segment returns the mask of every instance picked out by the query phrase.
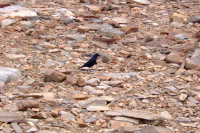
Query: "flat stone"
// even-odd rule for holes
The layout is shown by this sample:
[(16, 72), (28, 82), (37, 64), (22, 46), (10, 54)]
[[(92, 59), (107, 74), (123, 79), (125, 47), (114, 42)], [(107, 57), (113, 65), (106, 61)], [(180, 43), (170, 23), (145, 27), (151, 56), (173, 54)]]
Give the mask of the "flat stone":
[(113, 128), (117, 128), (117, 129), (121, 127), (133, 127), (134, 124), (129, 122), (118, 121), (114, 120), (110, 120), (111, 127)]
[(37, 15), (37, 13), (26, 8), (18, 5), (11, 5), (13, 6), (8, 6), (0, 9), (0, 12), (3, 12), (3, 16), (6, 17), (10, 16), (8, 17), (13, 17), (13, 18), (18, 16), (19, 17), (36, 17)]
[(77, 41), (83, 41), (84, 38), (85, 37), (79, 34), (69, 34), (65, 36), (67, 37), (65, 38)]
[(85, 93), (80, 93), (82, 94), (77, 94), (73, 95), (73, 98), (77, 100), (83, 100), (87, 99), (88, 95)]
[(61, 111), (61, 119), (65, 121), (75, 121), (75, 117), (72, 113), (63, 111)]
[(17, 21), (13, 19), (5, 19), (3, 20), (2, 20), (1, 24), (2, 22), (2, 28), (4, 28), (13, 24)]
[(124, 82), (122, 81), (103, 81), (100, 83), (106, 84), (110, 86), (115, 87), (121, 84), (122, 83)]
[(6, 57), (12, 59), (25, 58), (27, 56), (24, 54), (6, 54)]
[(90, 105), (86, 108), (88, 111), (108, 111), (109, 109), (109, 107), (107, 106), (98, 106), (94, 105), (96, 106)]
[(84, 122), (86, 123), (92, 123), (96, 122), (97, 118), (93, 117), (86, 119), (85, 117)]
[(0, 121), (3, 122), (16, 122), (20, 123), (24, 121), (24, 116), (23, 118), (22, 114), (13, 112), (0, 111)]
[(81, 108), (87, 108), (89, 106), (95, 105), (96, 106), (100, 106), (107, 105), (107, 101), (103, 98), (97, 97), (92, 97), (94, 98), (90, 98), (86, 100), (80, 101), (77, 103), (79, 104)]
[(149, 5), (150, 3), (150, 1), (146, 0), (132, 0), (132, 1), (140, 4)]
[(149, 120), (164, 120), (165, 118), (159, 115), (155, 114), (152, 113), (152, 112), (140, 110), (113, 110), (106, 112), (105, 115), (110, 116), (122, 116), (134, 118)]
[(133, 77), (134, 77), (138, 75), (138, 73), (136, 72), (131, 72), (129, 73), (103, 73), (102, 75), (111, 77), (116, 78), (130, 77), (128, 76)]
[(122, 17), (115, 17), (111, 20), (113, 21), (121, 24), (125, 24), (128, 23), (127, 19)]
[(137, 119), (125, 117), (115, 117), (115, 120), (119, 121), (130, 122), (130, 123), (139, 124), (140, 120), (141, 119)]
[(21, 128), (17, 123), (11, 123), (11, 125), (14, 129), (16, 133), (23, 133), (22, 129)]
[(147, 126), (147, 127), (134, 131), (134, 133), (172, 133), (174, 132), (168, 129), (163, 127), (151, 126)]
[(104, 24), (103, 24), (99, 32), (100, 35), (111, 37), (111, 38), (115, 36), (113, 35), (118, 35), (122, 37), (126, 36), (125, 35), (125, 33), (119, 30), (112, 28), (114, 27), (106, 23)]
[(17, 102), (12, 102), (14, 103), (6, 104), (3, 109), (7, 111), (12, 111), (10, 112), (19, 111), (20, 110), (19, 105), (19, 103)]

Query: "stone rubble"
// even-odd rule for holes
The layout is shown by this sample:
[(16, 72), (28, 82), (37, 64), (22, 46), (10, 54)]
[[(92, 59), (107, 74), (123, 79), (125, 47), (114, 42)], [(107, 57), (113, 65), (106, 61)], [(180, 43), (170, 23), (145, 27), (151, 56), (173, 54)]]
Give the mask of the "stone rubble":
[[(84, 0), (22, 1), (0, 0), (0, 35), (1, 39), (0, 52), (0, 132), (9, 133), (13, 132), (20, 133), (70, 133), (68, 132), (86, 133), (196, 133), (200, 132), (200, 78), (200, 30), (199, 32), (200, 23), (199, 0), (178, 0), (174, 1), (170, 0), (103, 0), (99, 1), (95, 0)], [(95, 52), (101, 55), (97, 60), (97, 64), (91, 68), (77, 69), (91, 57)]]

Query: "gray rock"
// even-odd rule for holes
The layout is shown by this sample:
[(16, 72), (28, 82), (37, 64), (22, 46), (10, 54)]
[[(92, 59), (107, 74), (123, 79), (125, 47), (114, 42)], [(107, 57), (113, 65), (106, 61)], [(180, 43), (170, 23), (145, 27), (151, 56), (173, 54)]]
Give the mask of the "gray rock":
[(73, 19), (71, 19), (67, 17), (64, 17), (60, 19), (60, 23), (65, 24), (67, 24), (75, 22), (75, 20)]
[(90, 20), (89, 21), (97, 23), (102, 23), (104, 21), (102, 19), (96, 18), (90, 18)]
[(200, 55), (200, 48), (199, 48), (195, 50), (191, 58), (192, 59), (186, 59), (186, 68), (189, 69), (195, 70), (199, 71), (200, 69), (200, 57), (199, 59)]
[(5, 67), (1, 67), (0, 70), (0, 81), (1, 81), (5, 83), (9, 81), (18, 80), (22, 80), (23, 77), (22, 76), (20, 72), (19, 71), (19, 70), (11, 68)]
[(84, 122), (86, 123), (93, 123), (98, 119), (94, 117), (91, 117), (87, 119), (85, 117)]
[(187, 35), (183, 33), (184, 34), (178, 34), (174, 36), (175, 39), (184, 40), (188, 39)]
[(61, 113), (61, 119), (64, 120), (70, 120), (75, 121), (75, 117), (72, 113), (63, 111)]
[(123, 32), (119, 30), (114, 29), (113, 26), (110, 25), (106, 23), (104, 25), (103, 23), (101, 30), (100, 28), (99, 34), (103, 36), (114, 37), (115, 34), (120, 35), (122, 37), (126, 36), (125, 35), (125, 32)]
[(191, 58), (191, 59), (197, 63), (199, 63), (200, 65), (200, 57), (199, 59), (200, 55), (200, 48), (199, 48), (195, 50)]
[(94, 98), (90, 98), (86, 100), (80, 101), (77, 103), (79, 104), (81, 108), (87, 108), (88, 106), (95, 105), (99, 105), (99, 106), (103, 105), (107, 105), (107, 101), (103, 98), (97, 97), (92, 97)]
[(109, 57), (104, 55), (102, 57), (102, 62), (104, 63), (108, 63), (109, 61)]
[(70, 34), (65, 36), (67, 37), (65, 38), (77, 41), (83, 41), (84, 37), (82, 35), (78, 34)]
[(196, 23), (200, 23), (200, 16), (191, 16), (188, 20), (188, 22)]
[(101, 75), (108, 76), (115, 78), (119, 78), (128, 77), (133, 77), (138, 76), (140, 75), (136, 72), (132, 72), (128, 73), (104, 73)]

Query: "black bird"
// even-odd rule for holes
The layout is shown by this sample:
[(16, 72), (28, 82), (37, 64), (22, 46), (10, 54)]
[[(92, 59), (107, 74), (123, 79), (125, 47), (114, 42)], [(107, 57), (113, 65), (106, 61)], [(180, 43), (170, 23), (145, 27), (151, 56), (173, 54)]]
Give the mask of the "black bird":
[(93, 55), (90, 60), (86, 62), (83, 66), (79, 67), (79, 69), (83, 67), (89, 67), (89, 68), (96, 64), (97, 64), (96, 61), (98, 56), (101, 56), (97, 53)]

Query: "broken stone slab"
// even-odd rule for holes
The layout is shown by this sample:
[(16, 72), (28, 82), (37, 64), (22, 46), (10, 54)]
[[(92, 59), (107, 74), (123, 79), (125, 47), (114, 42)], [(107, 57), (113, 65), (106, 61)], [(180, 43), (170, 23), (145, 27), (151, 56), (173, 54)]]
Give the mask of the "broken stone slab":
[(160, 115), (156, 114), (153, 113), (149, 111), (137, 110), (113, 110), (106, 112), (105, 115), (110, 116), (121, 116), (135, 118), (147, 120), (165, 120), (165, 118)]
[(98, 106), (96, 105), (100, 106), (107, 105), (107, 101), (103, 98), (97, 97), (93, 97), (86, 100), (80, 101), (77, 103), (79, 104), (81, 108), (88, 108), (86, 107), (94, 105)]
[(22, 80), (23, 76), (21, 74), (19, 70), (12, 68), (5, 67), (1, 67), (0, 70), (0, 81), (4, 82), (5, 83), (11, 81), (15, 81)]
[(22, 114), (13, 112), (0, 111), (0, 121), (3, 122), (15, 122), (19, 123), (24, 122), (24, 118)]

